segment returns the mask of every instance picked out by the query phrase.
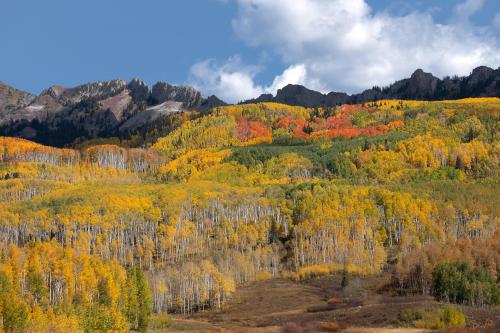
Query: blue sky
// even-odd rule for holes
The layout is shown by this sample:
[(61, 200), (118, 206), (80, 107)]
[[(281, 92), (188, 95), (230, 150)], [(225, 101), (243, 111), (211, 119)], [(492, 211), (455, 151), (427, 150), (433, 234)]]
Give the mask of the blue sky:
[(323, 91), (339, 91), (356, 92), (374, 85), (384, 85), (408, 75), (418, 66), (441, 77), (448, 74), (466, 74), (478, 64), (500, 67), (500, 0), (423, 0), (417, 1), (395, 0), (232, 0), (93, 0), (79, 1), (57, 0), (15, 0), (0, 3), (0, 80), (18, 88), (37, 93), (50, 85), (72, 86), (86, 82), (119, 78), (127, 80), (137, 76), (151, 84), (160, 80), (180, 84), (191, 84), (202, 90), (205, 95), (214, 93), (231, 102), (273, 91), (288, 83), (299, 83)]

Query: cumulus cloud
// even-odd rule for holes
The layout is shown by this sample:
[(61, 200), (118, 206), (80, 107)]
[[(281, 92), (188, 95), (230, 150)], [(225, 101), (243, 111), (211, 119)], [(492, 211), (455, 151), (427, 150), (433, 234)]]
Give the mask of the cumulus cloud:
[[(387, 12), (374, 12), (365, 0), (236, 0), (238, 11), (232, 23), (235, 34), (248, 45), (264, 49), (270, 54), (278, 57), (288, 69), (267, 86), (256, 85), (254, 81), (257, 71), (240, 63), (240, 67), (234, 66), (234, 61), (230, 59), (229, 65), (215, 66), (210, 62), (195, 65), (192, 72), (196, 78), (203, 78), (196, 74), (198, 66), (211, 68), (208, 87), (230, 101), (254, 97), (263, 92), (273, 92), (287, 83), (299, 83), (324, 91), (344, 91), (352, 93), (374, 86), (384, 86), (409, 75), (419, 67), (438, 76), (451, 75), (467, 75), (475, 66), (486, 65), (496, 68), (500, 63), (500, 48), (496, 38), (488, 29), (474, 28), (468, 19), (483, 6), (485, 0), (467, 0), (457, 5), (453, 16), (448, 24), (437, 24), (430, 13), (414, 11), (404, 15), (394, 15)], [(241, 87), (229, 87), (234, 83), (241, 82)]]
[(254, 82), (255, 77), (262, 68), (259, 66), (247, 65), (242, 62), (239, 56), (233, 56), (222, 64), (218, 64), (215, 60), (211, 59), (202, 61), (195, 64), (191, 67), (191, 84), (200, 89), (206, 94), (214, 94), (228, 102), (234, 103), (256, 97), (264, 93), (271, 93), (275, 94), (278, 89), (288, 84), (298, 84), (307, 85), (318, 88), (313, 81), (308, 82), (305, 66), (301, 64), (293, 65), (284, 70), (282, 74), (276, 76), (272, 83), (268, 86), (259, 85)]
[(220, 65), (213, 59), (204, 60), (195, 64), (191, 67), (191, 75), (192, 85), (202, 90), (206, 94), (214, 94), (226, 101), (234, 103), (261, 94), (262, 90), (261, 87), (255, 85), (253, 80), (259, 69), (257, 66), (244, 65), (238, 55), (228, 59), (224, 64)]
[(455, 6), (455, 11), (457, 15), (461, 18), (465, 20), (467, 20), (473, 15), (479, 11), (484, 5), (485, 0), (467, 0)]

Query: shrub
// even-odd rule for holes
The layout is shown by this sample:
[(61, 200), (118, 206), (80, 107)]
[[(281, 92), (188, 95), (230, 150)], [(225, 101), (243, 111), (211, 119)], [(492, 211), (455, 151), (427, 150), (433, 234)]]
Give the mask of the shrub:
[(158, 314), (153, 316), (150, 318), (149, 327), (154, 330), (158, 330), (165, 329), (171, 326), (172, 323), (171, 318), (167, 313), (161, 313), (163, 314)]
[(446, 306), (444, 309), (443, 318), (444, 324), (445, 322), (446, 327), (461, 327), (465, 326), (466, 322), (466, 318), (464, 314), (459, 308), (451, 306)]
[(309, 265), (311, 266), (307, 266), (301, 267), (298, 271), (298, 278), (301, 280), (313, 278), (321, 276), (329, 275), (332, 272), (330, 267), (326, 265)]
[(263, 272), (258, 272), (256, 275), (256, 280), (259, 281), (263, 281), (268, 280), (273, 278), (273, 274), (271, 272), (267, 271), (261, 271)]
[(458, 308), (450, 306), (446, 306), (443, 311), (425, 312), (423, 318), (415, 322), (415, 326), (418, 328), (433, 329), (438, 329), (457, 328), (464, 327), (466, 322), (466, 318), (462, 311)]
[(418, 309), (403, 309), (398, 316), (399, 321), (400, 321), (407, 324), (413, 324), (415, 321), (423, 319), (424, 315), (423, 311)]
[(458, 308), (453, 306), (445, 306), (443, 310), (429, 309), (405, 309), (400, 312), (398, 318), (401, 323), (419, 328), (428, 329), (443, 329), (464, 327), (466, 323), (466, 318), (462, 311)]

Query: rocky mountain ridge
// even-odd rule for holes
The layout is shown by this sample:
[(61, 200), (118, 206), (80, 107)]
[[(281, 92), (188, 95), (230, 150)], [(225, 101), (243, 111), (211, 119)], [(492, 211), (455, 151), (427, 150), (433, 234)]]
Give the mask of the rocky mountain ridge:
[(472, 97), (500, 97), (500, 68), (495, 70), (485, 66), (481, 66), (474, 69), (470, 75), (463, 77), (447, 77), (440, 79), (418, 68), (409, 78), (397, 81), (385, 88), (374, 87), (357, 94), (350, 95), (340, 92), (332, 92), (325, 94), (312, 90), (300, 85), (288, 85), (278, 90), (276, 96), (269, 94), (264, 94), (255, 99), (248, 100), (243, 103), (270, 102), (275, 102), (306, 107), (335, 106), (333, 105), (364, 103), (384, 99), (432, 100), (458, 99)]
[[(50, 145), (60, 146), (73, 144), (77, 141), (95, 138), (116, 136), (120, 137), (151, 130), (172, 123), (168, 118), (186, 111), (204, 111), (227, 104), (215, 96), (203, 97), (201, 92), (189, 86), (178, 86), (160, 81), (150, 87), (137, 77), (127, 82), (122, 80), (99, 81), (68, 88), (57, 86), (50, 87), (37, 96), (17, 89), (0, 82), (0, 136), (13, 136), (22, 137)], [(331, 92), (327, 94), (312, 90), (300, 85), (288, 85), (278, 90), (276, 96), (265, 94), (243, 103), (273, 102), (308, 107), (329, 107), (337, 105), (362, 103), (384, 99), (430, 100), (455, 99), (471, 97), (500, 97), (500, 68), (496, 69), (482, 66), (473, 70), (469, 76), (461, 77), (447, 77), (440, 79), (420, 69), (416, 70), (409, 78), (398, 81), (384, 88), (375, 87), (358, 94), (349, 95), (341, 92)]]
[(69, 144), (79, 138), (87, 138), (115, 136), (151, 123), (164, 116), (180, 112), (196, 110), (202, 111), (217, 106), (226, 105), (223, 101), (214, 96), (203, 98), (200, 92), (189, 86), (178, 86), (163, 82), (156, 83), (151, 88), (138, 78), (134, 78), (128, 82), (121, 80), (99, 81), (85, 84), (70, 88), (54, 86), (44, 90), (37, 96), (27, 93), (0, 82), (0, 135), (18, 136), (53, 145), (62, 145)]

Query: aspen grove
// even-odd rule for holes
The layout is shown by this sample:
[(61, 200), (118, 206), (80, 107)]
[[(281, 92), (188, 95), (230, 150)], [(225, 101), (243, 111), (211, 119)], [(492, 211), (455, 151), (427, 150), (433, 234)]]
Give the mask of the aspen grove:
[[(240, 285), (265, 278), (284, 276), (297, 279), (344, 270), (363, 276), (377, 274), (395, 260), (394, 281), (399, 291), (431, 293), (432, 270), (441, 264), (464, 258), (470, 266), (487, 270), (498, 281), (500, 236), (499, 226), (500, 98), (480, 98), (437, 102), (384, 100), (365, 104), (312, 109), (269, 103), (219, 107), (192, 117), (185, 117), (153, 143), (135, 137), (118, 145), (103, 144), (71, 149), (52, 148), (23, 139), (0, 137), (0, 319), (3, 332), (109, 332), (146, 331), (151, 316), (164, 313), (187, 313), (223, 308)], [(471, 247), (478, 251), (476, 258), (449, 252), (450, 243), (465, 254)]]

